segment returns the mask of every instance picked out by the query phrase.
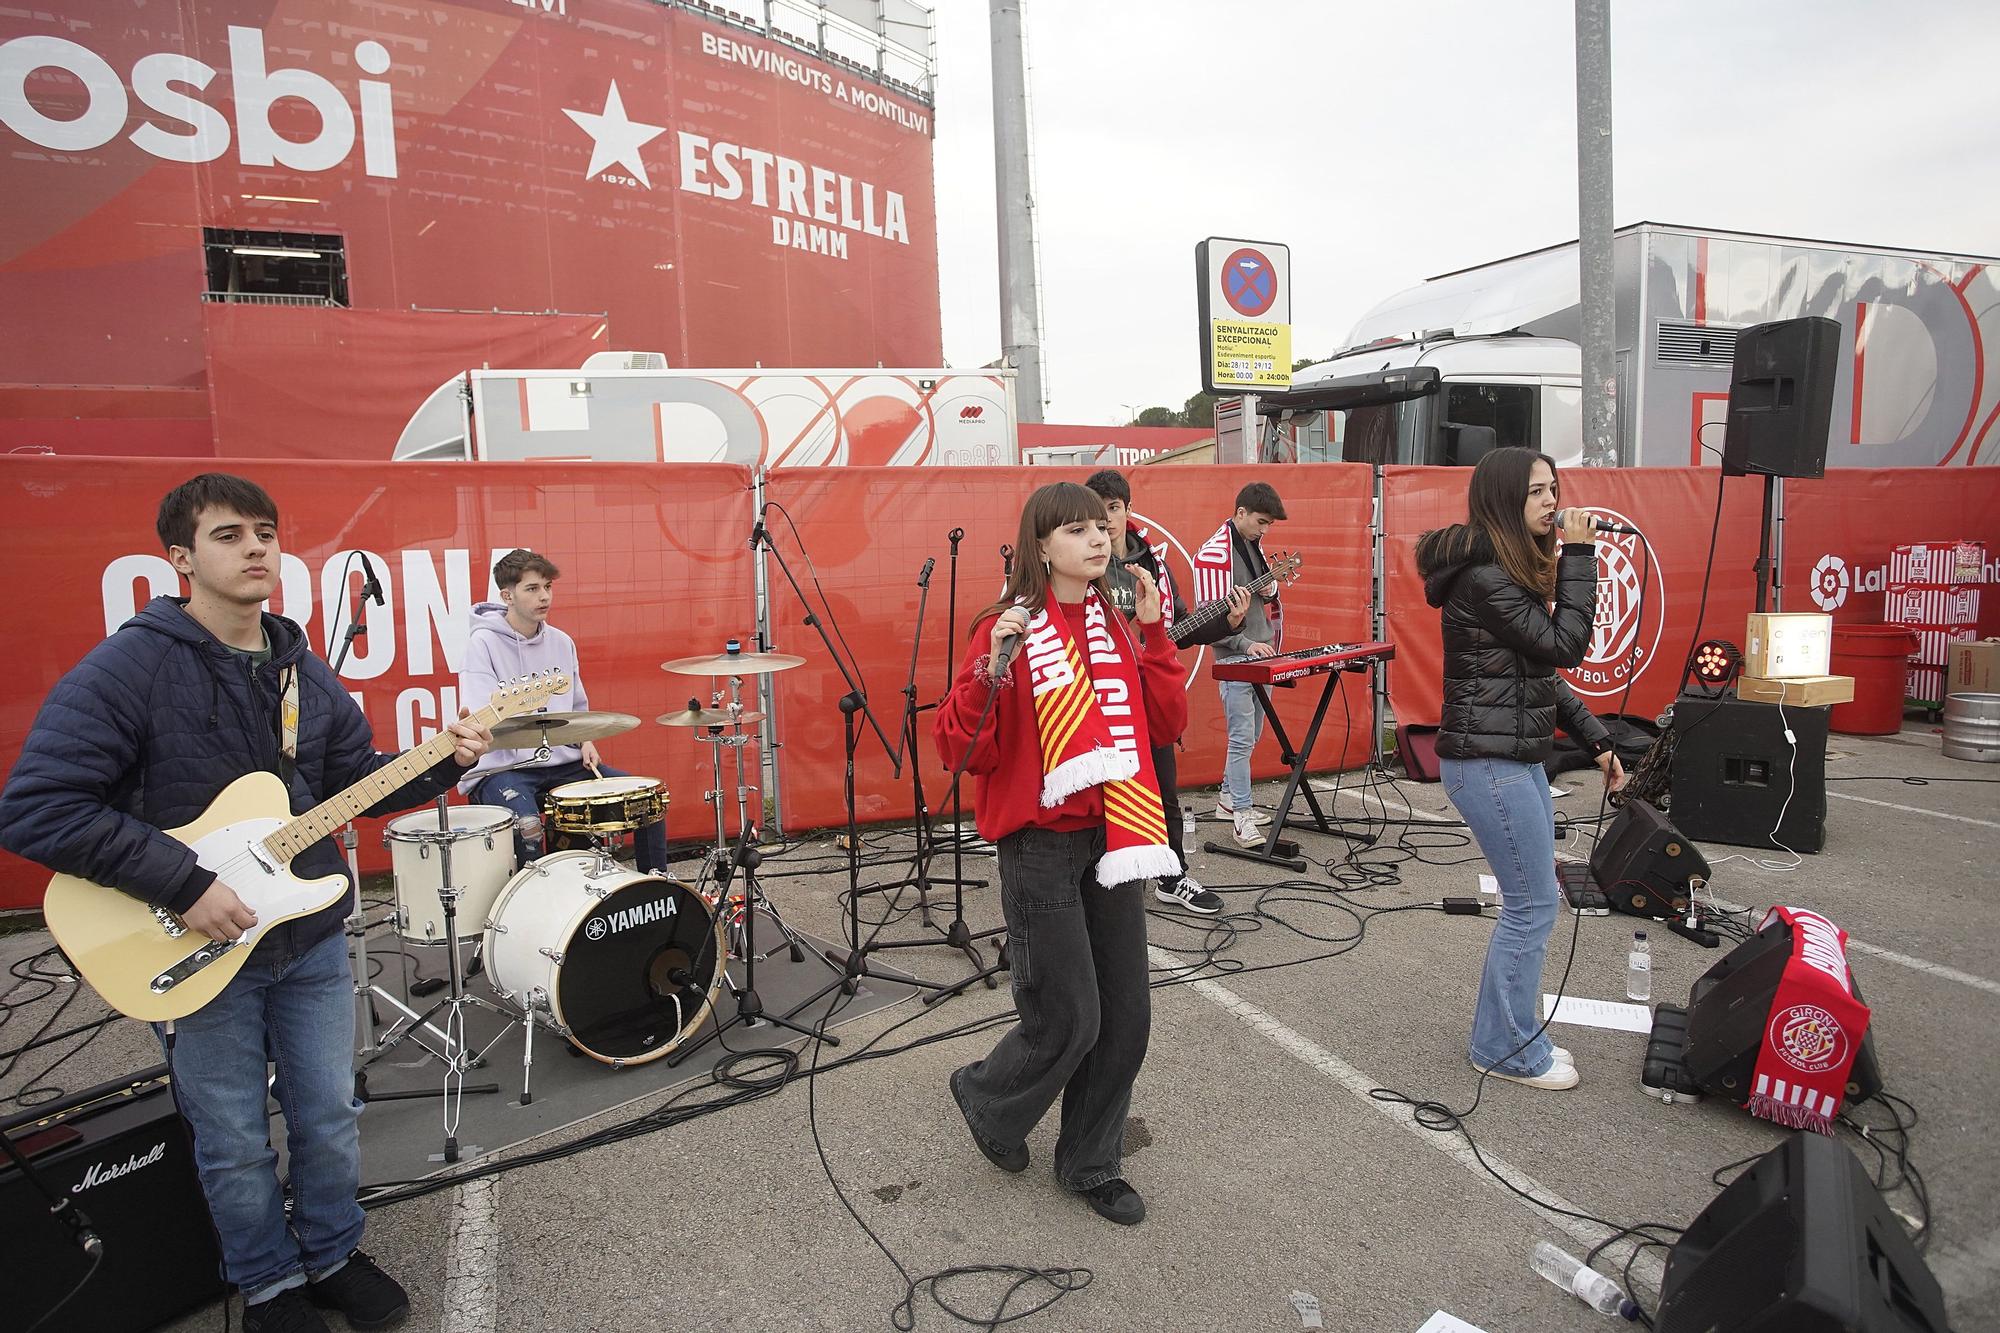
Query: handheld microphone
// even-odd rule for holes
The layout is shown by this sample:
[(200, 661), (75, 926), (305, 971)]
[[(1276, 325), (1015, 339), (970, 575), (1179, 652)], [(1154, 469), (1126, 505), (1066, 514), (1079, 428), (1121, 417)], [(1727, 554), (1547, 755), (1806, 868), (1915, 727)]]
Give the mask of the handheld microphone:
[(1021, 642), (1021, 635), (1008, 635), (1002, 641), (998, 652), (996, 664), (992, 674), (997, 678), (1005, 675)]
[(929, 557), (924, 563), (918, 581), (919, 587), (927, 588), (936, 563), (935, 557)]
[(363, 581), (361, 592), (363, 597), (371, 600), (379, 606), (385, 605), (384, 592), (366, 552), (357, 552), (363, 574)]
[[(1643, 535), (1635, 528), (1609, 522), (1599, 518), (1595, 518), (1595, 527), (1597, 531), (1608, 532), (1630, 535)], [(1558, 510), (1555, 516), (1555, 523), (1558, 529), (1562, 527), (1572, 511), (1568, 509)]]

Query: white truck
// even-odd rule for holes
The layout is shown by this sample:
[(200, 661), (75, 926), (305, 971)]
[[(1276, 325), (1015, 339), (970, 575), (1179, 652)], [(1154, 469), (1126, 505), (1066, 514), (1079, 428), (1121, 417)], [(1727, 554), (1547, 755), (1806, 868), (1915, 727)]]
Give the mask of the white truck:
[(736, 463), (752, 467), (843, 465), (1010, 465), (1019, 461), (1013, 369), (952, 370), (868, 369), (668, 369), (656, 353), (599, 353), (579, 369), (471, 370), (452, 378), (431, 394), (406, 426), (391, 456), (398, 460), (572, 460)]
[[(1621, 228), (1614, 237), (1618, 456), (1624, 466), (1718, 463), (1736, 332), (1753, 324), (1805, 315), (1832, 316), (1842, 327), (1827, 466), (1959, 466), (2000, 463), (2000, 366), (1991, 365), (2000, 334), (2000, 260), (1644, 223)], [(1265, 460), (1446, 464), (1469, 462), (1490, 446), (1531, 445), (1570, 465), (1582, 459), (1577, 245), (1573, 242), (1438, 276), (1385, 300), (1361, 317), (1342, 352), (1296, 373), (1291, 391), (1258, 398)]]

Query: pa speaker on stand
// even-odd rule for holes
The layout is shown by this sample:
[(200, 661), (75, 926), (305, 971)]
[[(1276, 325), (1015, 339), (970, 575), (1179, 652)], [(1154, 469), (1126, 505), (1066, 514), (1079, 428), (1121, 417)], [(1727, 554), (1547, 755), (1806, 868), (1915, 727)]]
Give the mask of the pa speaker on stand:
[(1726, 475), (1755, 475), (1820, 478), (1824, 474), (1841, 327), (1834, 319), (1812, 316), (1760, 324), (1738, 333), (1732, 365), (1722, 469)]

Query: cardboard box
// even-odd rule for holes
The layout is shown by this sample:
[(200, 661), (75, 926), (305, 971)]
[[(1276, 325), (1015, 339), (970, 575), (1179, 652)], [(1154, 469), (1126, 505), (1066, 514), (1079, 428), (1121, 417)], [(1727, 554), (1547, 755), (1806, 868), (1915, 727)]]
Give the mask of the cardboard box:
[(1982, 581), (1986, 555), (1983, 543), (1966, 541), (1903, 544), (1893, 548), (1890, 561), (1890, 581), (1902, 583), (1977, 583)]
[(1952, 584), (1906, 584), (1891, 582), (1885, 592), (1883, 619), (1885, 623), (1902, 624), (1915, 628), (1957, 628), (1976, 626), (1980, 617), (1981, 589), (1976, 586)]
[(1830, 667), (1832, 616), (1818, 613), (1752, 613), (1748, 619), (1743, 660), (1743, 675), (1766, 679), (1826, 676)]
[(1943, 685), (1945, 669), (1933, 666), (1912, 665), (1907, 668), (1906, 681), (1906, 701), (1935, 709), (1941, 707), (1945, 694)]
[(1744, 675), (1737, 680), (1737, 696), (1742, 700), (1791, 706), (1817, 707), (1851, 702), (1854, 696), (1854, 679), (1847, 676), (1823, 675), (1805, 677), (1765, 678)]
[(1978, 693), (2000, 693), (2000, 638), (1991, 638), (1980, 641), (1953, 643), (1949, 648), (1945, 688), (1945, 694)]

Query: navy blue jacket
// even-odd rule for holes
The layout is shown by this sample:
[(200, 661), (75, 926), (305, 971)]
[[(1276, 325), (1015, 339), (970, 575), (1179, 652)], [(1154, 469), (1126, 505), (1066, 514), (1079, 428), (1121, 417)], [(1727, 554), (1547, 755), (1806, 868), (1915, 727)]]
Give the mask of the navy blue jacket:
[[(292, 813), (303, 813), (394, 759), (373, 749), (370, 724), (326, 663), (308, 650), (306, 635), (293, 621), (266, 613), (261, 620), (273, 651), (271, 662), (253, 670), (248, 656), (230, 650), (186, 612), (184, 598), (156, 597), (59, 680), (44, 703), (0, 797), (0, 845), (47, 868), (121, 889), (153, 905), (179, 912), (191, 907), (215, 878), (186, 846), (160, 831), (193, 822), (230, 782), (256, 769), (280, 773), (278, 713), (282, 670), (296, 663), (300, 673), (297, 765), (289, 781)], [(345, 899), (268, 933), (257, 948), (302, 952), (338, 929), (350, 906)], [(464, 770), (450, 756), (366, 810), (371, 816), (405, 809), (446, 792)], [(293, 872), (303, 878), (348, 873), (344, 856), (330, 836), (294, 858)]]

